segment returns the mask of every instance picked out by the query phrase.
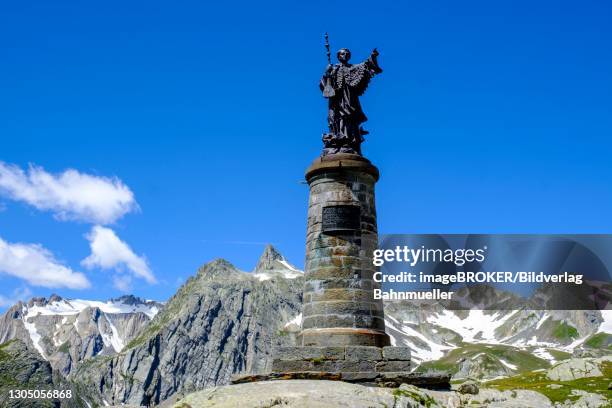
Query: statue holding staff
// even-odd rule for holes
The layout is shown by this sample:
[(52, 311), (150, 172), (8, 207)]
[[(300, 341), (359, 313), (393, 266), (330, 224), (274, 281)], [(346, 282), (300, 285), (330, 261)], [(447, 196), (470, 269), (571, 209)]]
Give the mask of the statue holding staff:
[(330, 58), (329, 47), (326, 33), (326, 46), (328, 54), (328, 66), (320, 81), (320, 87), (324, 97), (328, 99), (328, 118), (329, 132), (323, 135), (324, 150), (323, 155), (342, 153), (361, 154), (361, 144), (364, 140), (363, 136), (369, 133), (360, 125), (368, 119), (362, 110), (359, 98), (365, 91), (372, 77), (383, 71), (378, 65), (377, 58), (379, 54), (375, 47), (367, 61), (354, 65), (349, 63), (351, 55), (350, 51), (344, 47), (337, 52), (338, 63), (332, 66)]

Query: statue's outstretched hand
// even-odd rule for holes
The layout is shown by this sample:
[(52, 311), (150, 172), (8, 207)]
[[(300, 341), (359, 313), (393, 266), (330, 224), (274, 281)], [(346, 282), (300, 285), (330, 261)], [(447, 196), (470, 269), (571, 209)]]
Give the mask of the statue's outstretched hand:
[(379, 54), (378, 50), (376, 49), (378, 48), (374, 48), (372, 51), (371, 55), (373, 56), (371, 57), (377, 57)]

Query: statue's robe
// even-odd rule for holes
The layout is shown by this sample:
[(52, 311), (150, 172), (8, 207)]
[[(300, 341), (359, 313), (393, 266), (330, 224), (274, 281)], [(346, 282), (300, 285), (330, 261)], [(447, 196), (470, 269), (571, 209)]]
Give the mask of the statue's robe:
[(330, 132), (324, 139), (325, 148), (334, 148), (339, 152), (360, 153), (360, 144), (363, 140), (363, 134), (367, 133), (359, 126), (368, 119), (362, 110), (359, 98), (365, 91), (372, 77), (382, 71), (374, 58), (370, 57), (369, 59), (359, 64), (336, 64), (330, 73), (323, 76), (320, 82), (320, 87), (329, 101), (328, 121)]

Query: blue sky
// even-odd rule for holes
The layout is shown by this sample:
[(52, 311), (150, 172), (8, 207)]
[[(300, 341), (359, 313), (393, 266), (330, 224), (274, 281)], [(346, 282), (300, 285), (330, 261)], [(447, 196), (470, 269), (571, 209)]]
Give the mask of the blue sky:
[[(65, 214), (45, 198), (37, 206), (5, 193), (0, 196), (0, 238), (7, 244), (43, 249), (58, 264), (87, 278), (89, 288), (50, 287), (0, 271), (0, 301), (56, 292), (69, 297), (106, 299), (122, 294), (114, 278), (128, 278), (127, 290), (145, 298), (165, 299), (200, 265), (219, 256), (251, 271), (266, 242), (273, 243), (294, 265), (303, 266), (307, 188), (302, 182), (304, 169), (320, 152), (326, 105), (317, 83), (326, 63), (321, 35), (329, 30), (332, 48), (350, 47), (354, 62), (365, 59), (373, 47), (378, 47), (383, 74), (375, 78), (362, 102), (369, 119), (365, 126), (371, 132), (362, 150), (381, 170), (377, 201), (381, 233), (604, 233), (612, 231), (612, 174), (612, 105), (611, 6), (605, 1), (475, 2), (216, 2), (48, 2), (5, 2), (0, 18), (0, 160), (13, 171), (33, 169), (58, 177), (69, 169), (127, 188), (134, 199), (111, 220)], [(98, 223), (133, 253), (123, 260), (146, 260), (147, 275), (139, 266), (91, 261), (90, 240)]]

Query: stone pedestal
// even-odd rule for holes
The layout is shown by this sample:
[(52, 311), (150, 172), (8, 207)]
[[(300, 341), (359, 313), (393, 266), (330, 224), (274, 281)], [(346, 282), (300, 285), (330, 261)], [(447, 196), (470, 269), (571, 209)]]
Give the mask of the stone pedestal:
[(306, 249), (304, 300), (302, 330), (298, 338), (298, 346), (387, 346), (391, 343), (385, 332), (383, 305), (382, 300), (373, 300), (373, 290), (378, 284), (371, 278), (375, 271), (372, 261), (372, 254), (377, 245), (377, 227), (374, 189), (379, 176), (378, 169), (362, 156), (347, 154), (337, 154), (318, 158), (307, 170), (306, 179), (310, 187)]
[(310, 190), (308, 213), (302, 329), (297, 339), (297, 346), (281, 348), (275, 351), (271, 373), (239, 376), (233, 379), (232, 383), (271, 380), (308, 379), (336, 380), (392, 387), (397, 387), (403, 383), (432, 388), (450, 388), (450, 375), (417, 375), (411, 373), (410, 349), (406, 347), (391, 347), (389, 337), (385, 332), (383, 302), (373, 298), (373, 289), (380, 287), (374, 280), (373, 252), (378, 246), (377, 225), (374, 188), (379, 176), (378, 169), (362, 156), (350, 154), (336, 154), (318, 158), (307, 170), (306, 177)]
[(323, 347), (303, 346), (299, 347), (282, 347), (276, 351), (272, 366), (272, 372), (263, 374), (245, 375), (240, 375), (233, 378), (232, 383), (236, 384), (248, 382), (260, 381), (301, 379), (318, 380), (334, 380), (374, 386), (398, 387), (402, 384), (409, 384), (425, 388), (438, 389), (450, 389), (450, 374), (435, 374), (427, 375), (411, 373), (410, 349), (406, 347), (346, 346), (327, 346)]

